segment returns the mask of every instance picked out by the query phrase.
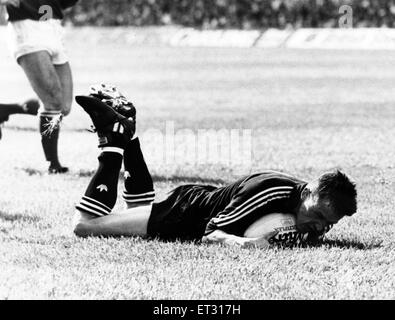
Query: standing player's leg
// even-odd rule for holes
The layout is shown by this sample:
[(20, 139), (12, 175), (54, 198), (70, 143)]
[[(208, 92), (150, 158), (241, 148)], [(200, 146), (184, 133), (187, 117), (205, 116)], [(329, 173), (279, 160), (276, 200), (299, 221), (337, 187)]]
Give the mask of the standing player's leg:
[(41, 100), (45, 108), (40, 113), (40, 131), (42, 138), (42, 144), (46, 160), (50, 162), (49, 173), (64, 173), (69, 170), (61, 165), (58, 158), (58, 146), (59, 132), (60, 128), (55, 128), (51, 134), (46, 133), (49, 124), (53, 118), (59, 116), (65, 108), (63, 94), (62, 83), (52, 62), (49, 53), (45, 51), (40, 51), (21, 56), (18, 60), (26, 75), (33, 89)]
[(67, 62), (68, 63), (58, 65), (54, 65), (57, 74), (61, 85), (62, 94), (63, 98), (63, 103), (62, 114), (65, 116), (69, 115), (71, 111), (72, 104), (73, 98), (73, 81), (71, 68), (69, 63)]

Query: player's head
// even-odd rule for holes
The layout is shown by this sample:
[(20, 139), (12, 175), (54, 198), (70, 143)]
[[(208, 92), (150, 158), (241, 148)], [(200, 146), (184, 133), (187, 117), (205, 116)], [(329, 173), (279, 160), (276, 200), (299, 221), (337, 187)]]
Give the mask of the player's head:
[(326, 173), (322, 175), (317, 179), (309, 183), (302, 192), (302, 200), (297, 213), (297, 225), (299, 230), (305, 232), (310, 232), (320, 234), (324, 232), (327, 228), (336, 223), (345, 216), (351, 216), (357, 211), (357, 193), (355, 183), (350, 180), (348, 176), (339, 170), (334, 171)]

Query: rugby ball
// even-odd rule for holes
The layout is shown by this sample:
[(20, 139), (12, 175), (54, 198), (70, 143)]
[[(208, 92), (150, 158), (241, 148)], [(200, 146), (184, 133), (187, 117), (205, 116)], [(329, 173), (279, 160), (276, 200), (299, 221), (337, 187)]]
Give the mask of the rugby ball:
[(296, 224), (296, 217), (292, 214), (277, 213), (273, 213), (264, 216), (256, 221), (252, 225), (248, 227), (244, 234), (245, 237), (252, 238), (263, 237), (273, 232), (277, 232), (276, 235), (268, 239), (269, 243), (282, 246), (295, 246), (300, 245), (305, 242), (308, 238), (308, 233), (301, 233), (297, 231)]

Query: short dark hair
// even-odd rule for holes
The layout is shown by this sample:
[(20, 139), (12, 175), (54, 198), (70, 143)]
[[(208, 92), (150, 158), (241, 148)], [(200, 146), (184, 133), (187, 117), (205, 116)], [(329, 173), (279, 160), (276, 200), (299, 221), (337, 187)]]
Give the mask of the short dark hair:
[(334, 170), (336, 171), (326, 173), (320, 176), (318, 180), (318, 189), (317, 191), (320, 198), (324, 198), (328, 199), (330, 203), (334, 208), (335, 212), (338, 216), (342, 217), (346, 215), (351, 217), (357, 210), (357, 195), (356, 184), (350, 180), (350, 179), (346, 174), (339, 170)]

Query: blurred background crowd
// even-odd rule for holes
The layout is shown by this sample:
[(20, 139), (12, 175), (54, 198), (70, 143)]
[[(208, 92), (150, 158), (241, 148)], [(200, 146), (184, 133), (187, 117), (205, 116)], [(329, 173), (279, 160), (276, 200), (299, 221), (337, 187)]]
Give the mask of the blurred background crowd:
[(192, 0), (80, 0), (79, 4), (67, 13), (66, 21), (75, 25), (115, 26), (179, 25), (207, 29), (226, 28), (255, 29), (277, 28), (281, 29), (307, 27), (338, 27), (339, 9), (342, 5), (350, 5), (353, 10), (353, 19), (354, 27), (395, 27), (395, 0)]
[(338, 27), (339, 9), (342, 5), (350, 5), (353, 10), (353, 21), (355, 27), (395, 27), (395, 0), (246, 0), (114, 0), (110, 1), (102, 0), (81, 0), (79, 5), (74, 8), (68, 15), (68, 19), (76, 25), (95, 25), (104, 26), (131, 25), (135, 26), (156, 25), (166, 25), (173, 24), (207, 29), (218, 28), (258, 29), (273, 28), (283, 29), (288, 28), (313, 27)]

